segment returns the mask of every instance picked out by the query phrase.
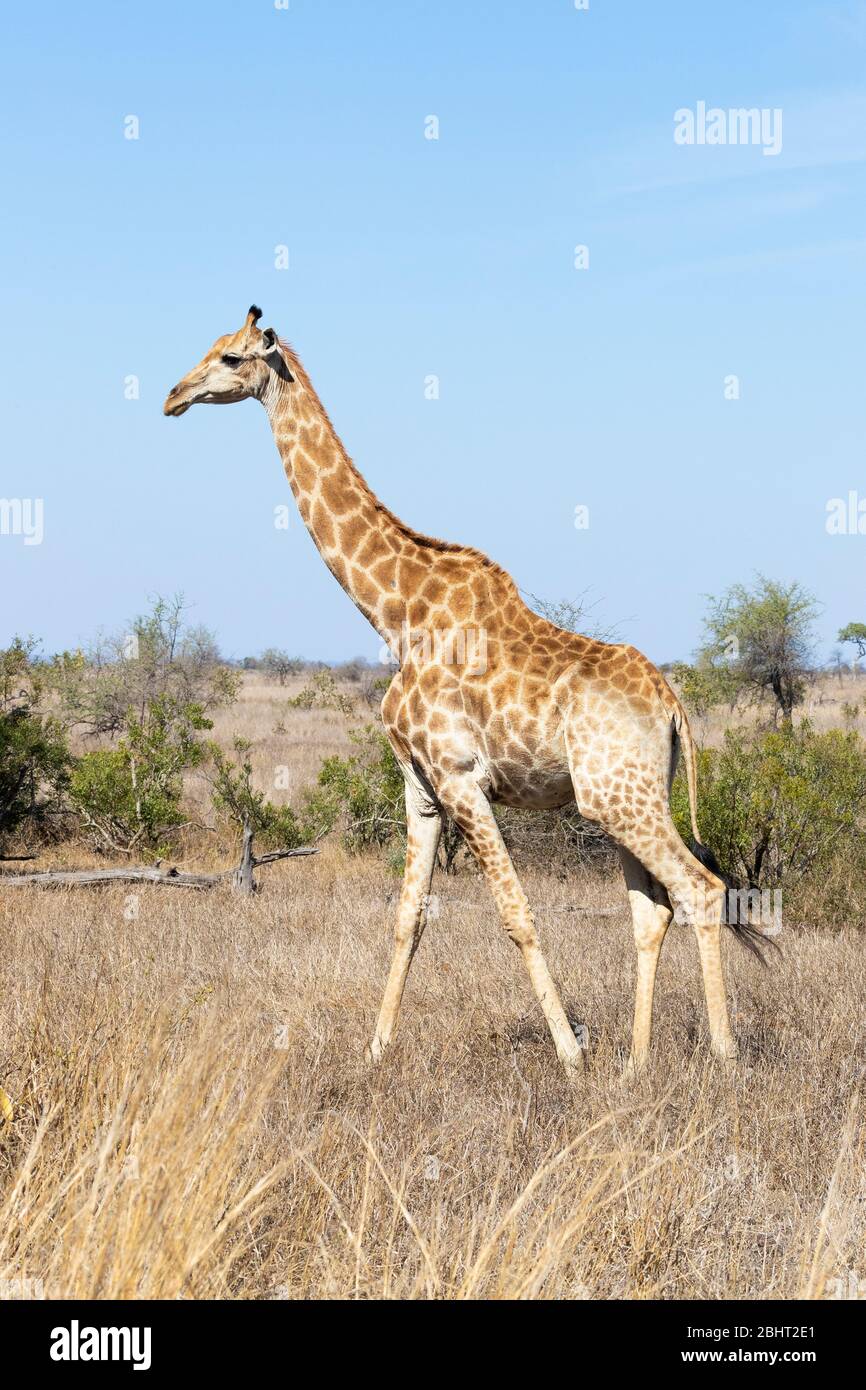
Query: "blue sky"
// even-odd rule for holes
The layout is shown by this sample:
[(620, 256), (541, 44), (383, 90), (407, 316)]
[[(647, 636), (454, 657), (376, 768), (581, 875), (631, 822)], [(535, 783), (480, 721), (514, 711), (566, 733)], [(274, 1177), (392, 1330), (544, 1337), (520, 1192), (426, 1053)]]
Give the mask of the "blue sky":
[[(866, 535), (827, 535), (827, 500), (865, 491), (863, 393), (866, 242), (866, 4), (735, 0), (719, 5), (568, 0), (318, 0), (151, 3), (29, 6), (6, 27), (1, 93), (7, 213), (2, 226), (4, 436), (0, 497), (44, 499), (43, 543), (0, 534), (0, 644), (17, 631), (38, 634), (49, 652), (121, 625), (155, 594), (183, 591), (232, 656), (276, 644), (310, 657), (376, 656), (378, 640), (325, 569), (294, 510), (288, 531), (274, 528), (274, 507), (291, 500), (263, 411), (255, 402), (164, 420), (162, 398), (219, 334), (239, 326), (252, 300), (299, 351), (348, 449), (379, 496), (418, 530), (479, 546), (507, 567), (523, 589), (554, 600), (588, 592), (597, 616), (658, 661), (687, 656), (698, 642), (705, 596), (759, 570), (808, 585), (822, 601), (822, 652), (828, 654), (839, 625), (866, 617)], [(782, 149), (674, 144), (674, 111), (706, 106), (782, 109)], [(574, 269), (575, 245), (589, 246), (589, 269)], [(589, 529), (574, 529), (575, 506), (589, 507)], [(439, 400), (424, 398), (427, 375), (440, 377)], [(275, 268), (276, 246), (289, 247), (289, 270)], [(123, 138), (128, 115), (140, 121), (138, 140)], [(123, 396), (129, 375), (140, 379), (139, 400)], [(724, 398), (728, 376), (739, 377), (739, 400)], [(439, 140), (424, 138), (429, 115), (439, 118)]]

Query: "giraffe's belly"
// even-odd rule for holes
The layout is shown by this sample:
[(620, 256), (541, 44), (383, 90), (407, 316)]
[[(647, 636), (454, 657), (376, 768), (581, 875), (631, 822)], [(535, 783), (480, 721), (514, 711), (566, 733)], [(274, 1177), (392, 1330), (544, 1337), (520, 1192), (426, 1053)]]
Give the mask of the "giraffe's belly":
[(480, 758), (485, 774), (486, 790), (491, 800), (516, 808), (551, 809), (573, 803), (574, 796), (562, 730), (554, 711), (546, 712), (540, 717), (528, 718), (517, 713), (508, 717), (498, 717), (482, 728), (476, 728)]
[(567, 763), (529, 766), (514, 758), (501, 757), (487, 764), (490, 800), (512, 807), (528, 809), (551, 809), (566, 805), (574, 801), (574, 791)]

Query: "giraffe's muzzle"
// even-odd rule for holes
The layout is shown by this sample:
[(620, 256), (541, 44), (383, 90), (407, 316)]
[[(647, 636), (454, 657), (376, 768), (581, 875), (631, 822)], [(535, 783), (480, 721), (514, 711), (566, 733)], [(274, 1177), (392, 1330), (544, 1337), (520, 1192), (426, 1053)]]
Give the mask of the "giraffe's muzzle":
[(172, 388), (168, 395), (164, 404), (164, 415), (168, 416), (177, 417), (185, 413), (193, 402), (189, 399), (184, 399), (181, 393), (182, 384), (179, 383)]

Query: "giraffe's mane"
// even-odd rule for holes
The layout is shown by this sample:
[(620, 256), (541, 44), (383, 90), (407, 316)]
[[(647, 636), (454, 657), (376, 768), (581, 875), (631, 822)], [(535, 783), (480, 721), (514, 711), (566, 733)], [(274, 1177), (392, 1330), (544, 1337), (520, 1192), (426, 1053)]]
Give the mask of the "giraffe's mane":
[(511, 575), (499, 564), (477, 548), (436, 538), (417, 531), (399, 518), (378, 497), (369, 486), (347, 452), (303, 364), (294, 348), (283, 338), (278, 339), (292, 373), (299, 379), (315, 409), (339, 445), (349, 466), (369, 494), (377, 510), (394, 525), (405, 536), (414, 543), (424, 548), (444, 553), (459, 555), (474, 560), (508, 583), (517, 593), (517, 587)]

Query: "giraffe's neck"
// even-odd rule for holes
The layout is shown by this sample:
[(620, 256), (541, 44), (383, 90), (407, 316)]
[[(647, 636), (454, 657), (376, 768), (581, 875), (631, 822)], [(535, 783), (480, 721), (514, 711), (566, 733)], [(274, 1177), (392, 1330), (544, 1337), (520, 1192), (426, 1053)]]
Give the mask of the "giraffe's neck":
[(430, 569), (431, 553), (381, 504), (349, 458), (303, 368), (291, 363), (292, 383), (274, 377), (263, 399), (290, 486), (303, 520), (328, 568), (362, 613), (393, 650), (395, 636), (402, 632), (412, 594)]

